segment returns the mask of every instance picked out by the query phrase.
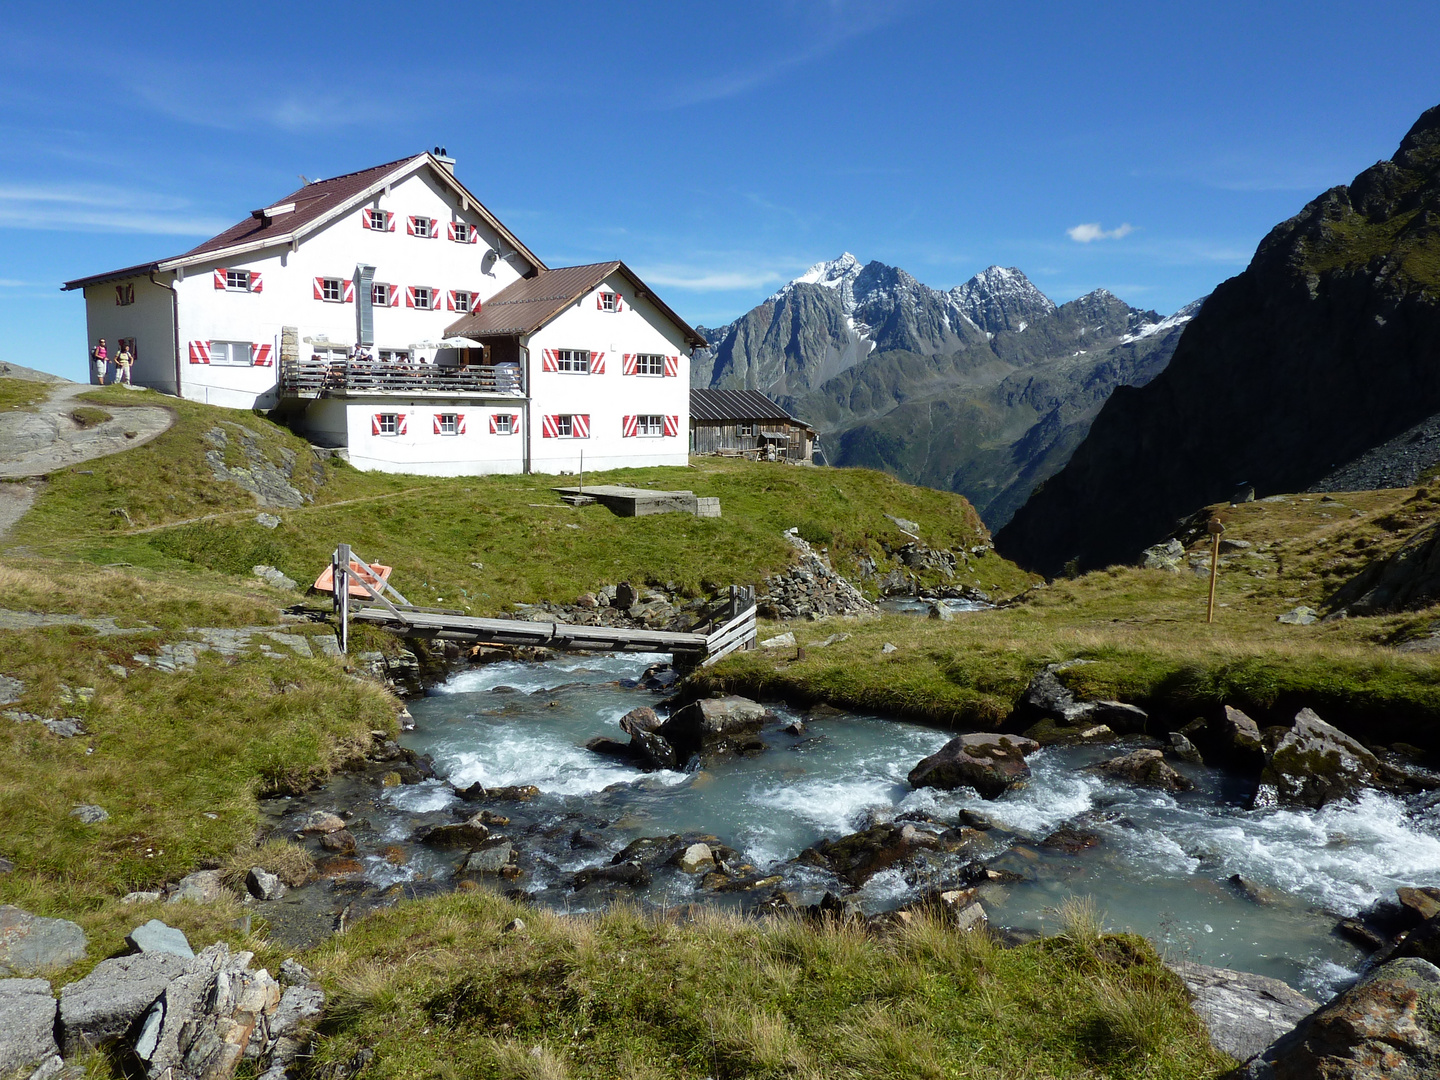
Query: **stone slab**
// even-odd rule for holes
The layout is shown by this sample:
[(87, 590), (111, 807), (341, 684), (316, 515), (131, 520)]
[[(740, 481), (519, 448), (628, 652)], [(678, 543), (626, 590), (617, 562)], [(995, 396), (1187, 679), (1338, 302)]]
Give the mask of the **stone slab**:
[(0, 979), (0, 1076), (8, 1075), (17, 1070), (40, 1062), (56, 1054), (58, 1050), (54, 1035), (57, 1004), (48, 981), (41, 979)]
[(11, 905), (0, 905), (0, 975), (29, 975), (55, 968), (62, 968), (84, 957), (88, 943), (83, 930), (74, 922), (37, 916)]

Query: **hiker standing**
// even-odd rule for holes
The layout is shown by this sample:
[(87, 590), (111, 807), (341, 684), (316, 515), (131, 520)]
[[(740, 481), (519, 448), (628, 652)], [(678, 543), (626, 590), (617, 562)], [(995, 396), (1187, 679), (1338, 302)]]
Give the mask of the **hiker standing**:
[(104, 385), (108, 371), (108, 355), (104, 338), (100, 338), (97, 345), (91, 350), (93, 380), (95, 384)]
[(131, 368), (134, 358), (128, 346), (122, 341), (119, 351), (115, 358), (116, 373), (114, 382), (132, 388), (131, 377)]

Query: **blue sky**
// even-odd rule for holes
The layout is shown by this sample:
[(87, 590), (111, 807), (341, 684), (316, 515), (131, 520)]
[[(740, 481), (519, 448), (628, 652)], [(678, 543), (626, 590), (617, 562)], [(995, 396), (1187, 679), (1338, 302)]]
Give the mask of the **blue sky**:
[(1440, 19), (1430, 3), (969, 4), (919, 0), (779, 0), (769, 3), (315, 5), (39, 4), (10, 1), (0, 19), (0, 359), (84, 379), (84, 302), (57, 289), (63, 280), (180, 252), (299, 185), (297, 175), (329, 177), (445, 144), (463, 181), (551, 266), (622, 257), (695, 324), (716, 325), (741, 314), (810, 264), (846, 251), (903, 267), (928, 284), (946, 289), (992, 263), (1017, 266), (1060, 303), (1102, 285), (1134, 304), (1168, 313), (1241, 270), (1265, 232), (1319, 192), (1389, 155), (1417, 115), (1440, 100)]

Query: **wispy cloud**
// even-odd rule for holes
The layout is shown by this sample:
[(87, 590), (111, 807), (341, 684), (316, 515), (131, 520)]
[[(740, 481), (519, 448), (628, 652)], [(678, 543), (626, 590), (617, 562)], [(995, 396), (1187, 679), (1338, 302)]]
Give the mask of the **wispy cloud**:
[(276, 95), (267, 95), (262, 91), (237, 99), (232, 95), (176, 93), (176, 79), (167, 77), (135, 81), (129, 89), (151, 110), (178, 122), (225, 131), (252, 131), (257, 127), (267, 127), (291, 133), (304, 133), (369, 123), (382, 125), (403, 116), (400, 105), (393, 100), (353, 93), (342, 95), (316, 87), (291, 87)]
[(125, 232), (183, 236), (208, 236), (225, 229), (232, 222), (196, 214), (188, 201), (154, 193), (97, 186), (53, 186), (9, 185), (0, 183), (0, 227), (54, 231), (92, 231)]
[(42, 283), (36, 282), (12, 279), (0, 278), (0, 288), (27, 288), (40, 287)]
[(1074, 241), (1087, 244), (1097, 240), (1118, 239), (1125, 237), (1134, 231), (1134, 227), (1127, 222), (1107, 231), (1098, 223), (1083, 223), (1066, 230), (1068, 236)]
[(637, 273), (649, 283), (670, 288), (693, 291), (720, 291), (754, 289), (787, 280), (784, 274), (773, 270), (758, 269), (752, 270), (718, 270), (706, 268), (663, 265), (642, 268), (637, 266)]

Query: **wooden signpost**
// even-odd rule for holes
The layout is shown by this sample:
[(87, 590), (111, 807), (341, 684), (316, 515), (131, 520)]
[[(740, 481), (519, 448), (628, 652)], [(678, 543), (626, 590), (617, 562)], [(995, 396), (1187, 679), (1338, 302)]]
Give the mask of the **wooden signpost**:
[(1220, 539), (1225, 530), (1224, 525), (1217, 516), (1212, 516), (1206, 528), (1212, 539), (1212, 558), (1207, 615), (1207, 623), (1213, 623), (1215, 604), (1216, 585), (1218, 576), (1218, 571)]

